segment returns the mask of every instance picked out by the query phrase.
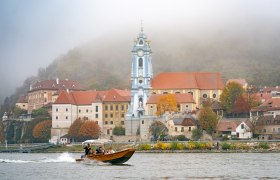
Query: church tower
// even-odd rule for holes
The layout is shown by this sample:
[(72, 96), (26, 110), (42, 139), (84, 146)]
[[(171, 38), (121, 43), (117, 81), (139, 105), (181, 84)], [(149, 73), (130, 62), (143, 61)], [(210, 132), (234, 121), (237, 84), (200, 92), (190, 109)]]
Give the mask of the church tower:
[(141, 28), (141, 31), (137, 38), (137, 39), (134, 43), (131, 53), (132, 53), (131, 78), (131, 101), (129, 109), (126, 115), (126, 135), (136, 135), (140, 125), (140, 118), (145, 115), (145, 107), (149, 97), (150, 93), (151, 86), (151, 82), (153, 75), (151, 59), (151, 54), (152, 54), (150, 46), (146, 36), (143, 32), (143, 28)]

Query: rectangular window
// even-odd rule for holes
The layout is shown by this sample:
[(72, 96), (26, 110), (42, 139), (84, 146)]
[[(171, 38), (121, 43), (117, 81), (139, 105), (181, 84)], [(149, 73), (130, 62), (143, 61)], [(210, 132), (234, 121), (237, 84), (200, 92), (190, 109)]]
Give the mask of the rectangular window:
[(121, 109), (123, 112), (124, 108), (124, 105), (121, 105)]
[(108, 128), (107, 130), (107, 134), (110, 134), (110, 130)]
[(181, 127), (181, 132), (184, 132), (184, 127)]
[(110, 114), (110, 117), (113, 118), (113, 114)]
[(81, 109), (79, 109), (79, 113), (81, 113)]
[(111, 105), (110, 108), (111, 111), (113, 111), (113, 105)]
[(68, 108), (66, 108), (66, 112), (68, 112)]
[(124, 118), (124, 114), (122, 112), (121, 117)]
[(191, 131), (191, 127), (189, 127), (188, 131)]
[(58, 112), (58, 108), (56, 108), (56, 112)]
[(177, 132), (177, 127), (175, 127), (175, 132)]
[(121, 124), (124, 125), (124, 121), (121, 121)]
[(68, 118), (68, 116), (66, 116), (66, 121)]
[(58, 116), (56, 116), (56, 120), (58, 120)]
[(118, 105), (115, 106), (116, 110), (117, 112), (118, 110)]
[(241, 124), (241, 129), (244, 129), (244, 124)]
[(142, 124), (144, 124), (144, 120), (142, 120)]
[(105, 111), (109, 110), (108, 109), (108, 106), (106, 104), (105, 106)]
[(95, 114), (95, 118), (98, 118), (98, 114)]
[(108, 121), (105, 121), (105, 124), (108, 124)]
[(113, 124), (113, 121), (110, 121), (110, 124)]
[(88, 109), (86, 109), (86, 113), (88, 113)]
[(95, 112), (98, 112), (98, 106), (95, 107)]
[(105, 114), (105, 118), (108, 118), (108, 114)]

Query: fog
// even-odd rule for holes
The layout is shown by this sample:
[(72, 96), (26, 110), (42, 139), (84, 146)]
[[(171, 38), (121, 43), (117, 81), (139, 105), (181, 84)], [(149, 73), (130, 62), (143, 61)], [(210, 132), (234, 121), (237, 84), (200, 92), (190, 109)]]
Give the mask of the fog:
[[(39, 68), (48, 66), (53, 60), (62, 54), (66, 53), (71, 49), (98, 38), (103, 37), (127, 33), (132, 43), (140, 29), (142, 19), (144, 31), (153, 42), (153, 36), (167, 38), (171, 41), (170, 44), (177, 44), (172, 39), (178, 39), (178, 35), (185, 37), (200, 37), (200, 43), (205, 43), (201, 37), (217, 34), (234, 36), (237, 34), (243, 34), (244, 38), (257, 34), (260, 38), (265, 39), (268, 34), (275, 33), (279, 33), (279, 29), (274, 28), (280, 23), (280, 1), (276, 0), (195, 0), (191, 1), (181, 0), (166, 0), (168, 1), (158, 0), (120, 0), (116, 1), (112, 0), (50, 0), (46, 1), (28, 0), (0, 0), (0, 100), (14, 92), (15, 88), (21, 85), (26, 78), (33, 75), (36, 75)], [(128, 54), (131, 49), (127, 49)], [(170, 49), (171, 54), (174, 49)]]

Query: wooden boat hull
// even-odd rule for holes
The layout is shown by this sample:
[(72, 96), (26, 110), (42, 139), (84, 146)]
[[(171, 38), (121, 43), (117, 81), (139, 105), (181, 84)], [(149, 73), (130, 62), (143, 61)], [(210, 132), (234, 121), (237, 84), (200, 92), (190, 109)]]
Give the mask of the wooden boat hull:
[(98, 161), (101, 161), (107, 163), (116, 164), (120, 164), (124, 163), (129, 160), (134, 153), (135, 151), (135, 149), (131, 148), (127, 149), (124, 149), (124, 150), (109, 154), (88, 154), (86, 158), (76, 159), (76, 161), (84, 161), (86, 159)]

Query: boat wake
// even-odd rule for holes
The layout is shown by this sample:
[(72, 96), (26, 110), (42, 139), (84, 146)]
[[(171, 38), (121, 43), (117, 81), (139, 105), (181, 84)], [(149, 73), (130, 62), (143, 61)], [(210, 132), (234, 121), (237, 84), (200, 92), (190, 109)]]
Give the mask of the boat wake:
[(55, 159), (47, 158), (35, 160), (20, 160), (16, 159), (18, 160), (8, 159), (0, 159), (0, 163), (66, 163), (64, 162), (69, 163), (75, 162), (75, 159), (71, 157), (72, 156), (68, 153), (64, 153), (62, 154), (56, 158)]

